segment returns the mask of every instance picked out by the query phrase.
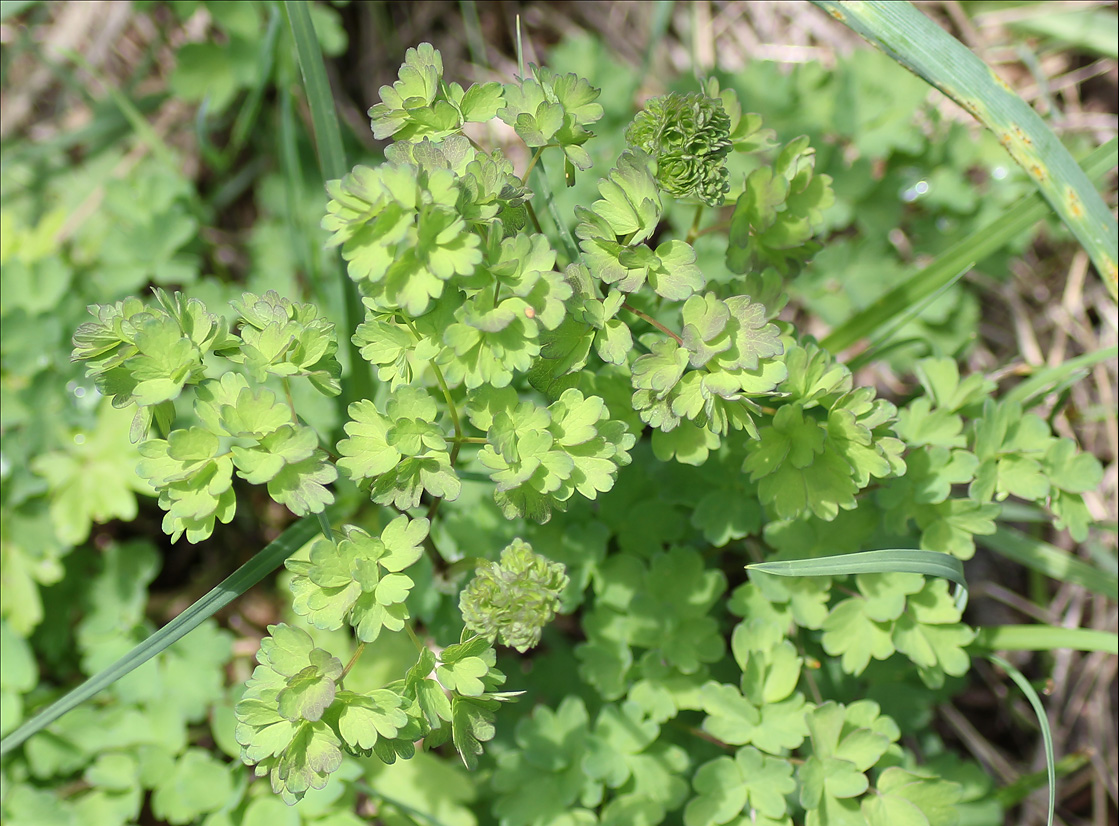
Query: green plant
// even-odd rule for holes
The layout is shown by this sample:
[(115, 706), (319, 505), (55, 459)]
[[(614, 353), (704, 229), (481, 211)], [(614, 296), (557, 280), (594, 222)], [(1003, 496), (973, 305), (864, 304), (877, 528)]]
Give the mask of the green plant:
[[(578, 249), (558, 268), (565, 245), (543, 233), (529, 177), (549, 149), (562, 152), (568, 178), (588, 169), (599, 92), (582, 78), (535, 68), (516, 84), (446, 84), (438, 52), (426, 44), (409, 52), (399, 80), (371, 111), (375, 133), (398, 138), (379, 167), (360, 166), (330, 185), (325, 226), (364, 298), (366, 319), (349, 334), (382, 383), (374, 396), (350, 404), (344, 439), (331, 446), (301, 414), (296, 378), (331, 396), (342, 390), (332, 325), (312, 307), (269, 292), (235, 299), (232, 323), (195, 300), (158, 291), (152, 308), (132, 298), (99, 308), (74, 337), (75, 353), (116, 407), (137, 407), (131, 429), (172, 536), (198, 542), (235, 515), (238, 477), (298, 515), (320, 515), (324, 535), (287, 560), (296, 621), (272, 625), (235, 715), (238, 750), (288, 803), (299, 800), (361, 757), (431, 767), (427, 754), (448, 741), (472, 769), (491, 743), (493, 772), (479, 790), (502, 823), (658, 823), (677, 811), (688, 826), (748, 822), (948, 823), (984, 792), (947, 759), (924, 766), (902, 742), (983, 650), (944, 581), (905, 571), (836, 572), (788, 581), (757, 571), (731, 591), (725, 572), (758, 558), (776, 561), (913, 545), (966, 560), (1011, 495), (1047, 509), (1078, 538), (1090, 521), (1079, 494), (1098, 482), (1099, 466), (1016, 401), (996, 401), (992, 384), (937, 356), (918, 361), (919, 391), (897, 406), (854, 382), (850, 368), (778, 317), (786, 280), (806, 267), (834, 196), (807, 137), (779, 144), (716, 83), (656, 100), (627, 133), (628, 144), (577, 214)], [(182, 823), (226, 805), (207, 756), (186, 752), (158, 807)], [(521, 177), (499, 148), (488, 152), (460, 133), (463, 125), (496, 118), (512, 126), (533, 155)], [(541, 640), (560, 663), (537, 657), (528, 676), (498, 670), (497, 643), (525, 651)], [(357, 485), (373, 507), (336, 485), (347, 523), (335, 529), (326, 516), (339, 475)], [(683, 239), (666, 240), (662, 220), (676, 199), (693, 217)], [(701, 267), (694, 242), (723, 230), (723, 261)], [(737, 179), (724, 168), (731, 148), (753, 155), (756, 169)], [(358, 666), (380, 650), (398, 670), (377, 681)], [(580, 617), (580, 644), (548, 624), (557, 612)], [(188, 809), (189, 790), (210, 785), (211, 808)], [(501, 707), (530, 684), (536, 708)], [(726, 226), (709, 209), (724, 200), (735, 204)], [(374, 793), (409, 817), (389, 786)], [(404, 656), (394, 638), (415, 644)]]

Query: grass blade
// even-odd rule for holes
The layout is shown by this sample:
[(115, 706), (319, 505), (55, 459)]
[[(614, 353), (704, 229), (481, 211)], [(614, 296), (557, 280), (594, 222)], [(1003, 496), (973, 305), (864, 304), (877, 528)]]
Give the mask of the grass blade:
[(20, 745), (30, 737), (163, 651), (279, 567), (284, 560), (310, 540), (320, 529), (320, 520), (314, 517), (306, 517), (295, 523), (227, 578), (169, 623), (133, 649), (115, 663), (89, 679), (0, 740), (0, 756)]
[(1050, 7), (1048, 12), (1041, 6), (1037, 14), (1007, 23), (1009, 28), (1042, 36), (1076, 48), (1114, 59), (1119, 58), (1119, 38), (1116, 34), (1119, 18), (1113, 10), (1104, 8), (1076, 10)]
[(1105, 596), (1119, 603), (1119, 578), (1052, 545), (1005, 526), (1000, 526), (993, 535), (980, 537), (980, 542), (992, 550), (1033, 570), (1060, 581), (1076, 584), (1094, 593)]
[[(1009, 785), (996, 790), (995, 797), (1002, 808), (1007, 809), (1019, 804), (1028, 796), (1048, 782), (1048, 770), (1023, 775)], [(1091, 756), (1083, 751), (1064, 756), (1056, 762), (1055, 769), (1056, 778), (1063, 778), (1091, 763)]]
[(1119, 354), (1119, 346), (1114, 345), (1068, 360), (1057, 366), (1040, 369), (1003, 396), (1004, 401), (1020, 402), (1025, 409), (1035, 405), (1050, 393), (1057, 392), (1074, 383), (1087, 374), (1088, 368), (1100, 362), (1116, 359)]
[(1008, 662), (997, 656), (991, 655), (988, 659), (1005, 670), (1015, 684), (1022, 690), (1037, 716), (1043, 739), (1047, 764), (1047, 775), (1049, 790), (1048, 815), (1047, 826), (1052, 826), (1055, 812), (1056, 788), (1056, 770), (1052, 736), (1045, 710), (1037, 693), (1029, 682), (1020, 671)]
[(816, 558), (773, 561), (747, 565), (746, 570), (756, 570), (779, 576), (838, 576), (867, 573), (914, 573), (948, 579), (957, 585), (956, 603), (959, 610), (963, 611), (967, 604), (968, 590), (961, 561), (949, 554), (934, 551), (910, 549), (886, 549)]
[(317, 39), (305, 0), (285, 0), (284, 6), (295, 43), (298, 61), (307, 97), (314, 129), (316, 146), (323, 175), (326, 180), (341, 178), (347, 172), (345, 156), (331, 88), (327, 77), (321, 49)]
[(1119, 635), (1101, 630), (1032, 624), (1028, 625), (1004, 625), (977, 628), (977, 637), (969, 647), (974, 653), (987, 653), (999, 650), (1010, 651), (1050, 651), (1060, 649), (1068, 649), (1089, 652), (1102, 652), (1119, 656)]
[(922, 312), (953, 284), (974, 267), (976, 262), (972, 261), (967, 264), (938, 290), (927, 297), (907, 308), (888, 323), (883, 325), (871, 336), (865, 349), (847, 362), (847, 366), (853, 371), (876, 360), (883, 360), (890, 347), (905, 344), (901, 341), (891, 342), (890, 340), (909, 322), (919, 317)]
[(1116, 261), (1119, 236), (1116, 220), (1088, 178), (1056, 136), (1033, 109), (1007, 86), (986, 64), (909, 2), (870, 0), (863, 2), (837, 2), (833, 0), (813, 0), (814, 4), (850, 28), (960, 105), (990, 130), (1025, 171), (1091, 257), (1113, 298), (1119, 297), (1119, 268)]
[[(873, 334), (895, 318), (952, 283), (963, 275), (969, 262), (980, 262), (1047, 215), (1050, 210), (1042, 198), (1035, 194), (1023, 198), (996, 220), (976, 231), (947, 250), (934, 261), (832, 331), (822, 342), (822, 346), (831, 352), (836, 353)], [(1094, 180), (1101, 179), (1116, 163), (1119, 152), (1119, 140), (1114, 139), (1091, 153), (1083, 162), (1085, 173)]]
[[(348, 172), (332, 91), (328, 80), (321, 50), (305, 0), (285, 0), (284, 6), (295, 43), (298, 61), (310, 109), (317, 151), (324, 180), (334, 180), (342, 177)], [(369, 364), (360, 356), (360, 351), (348, 332), (341, 337), (346, 341), (350, 372), (339, 401), (341, 415), (339, 427), (347, 419), (346, 412), (349, 402), (373, 397), (373, 381)], [(346, 329), (352, 333), (364, 320), (364, 309), (356, 286), (339, 266), (339, 275), (343, 294)]]

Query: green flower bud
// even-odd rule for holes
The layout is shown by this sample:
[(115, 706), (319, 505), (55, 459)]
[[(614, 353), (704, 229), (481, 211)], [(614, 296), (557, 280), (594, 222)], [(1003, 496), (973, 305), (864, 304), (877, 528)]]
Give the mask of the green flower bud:
[(523, 653), (538, 643), (544, 626), (554, 618), (561, 594), (569, 580), (562, 564), (551, 562), (533, 551), (529, 543), (516, 539), (501, 552), (500, 562), (484, 561), (479, 564), (474, 578), (460, 596), (460, 607), (468, 630), (492, 639), (499, 636), (502, 643)]
[(730, 118), (720, 101), (700, 93), (671, 94), (649, 100), (644, 110), (637, 115), (626, 131), (626, 139), (630, 146), (643, 150), (657, 162), (656, 180), (660, 188), (677, 198), (695, 198), (711, 206), (721, 205), (730, 186), (724, 160), (732, 144), (730, 137)]

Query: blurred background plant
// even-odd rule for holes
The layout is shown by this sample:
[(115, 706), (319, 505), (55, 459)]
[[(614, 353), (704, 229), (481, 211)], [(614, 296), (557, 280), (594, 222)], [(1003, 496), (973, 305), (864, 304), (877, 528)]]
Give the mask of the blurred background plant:
[[(187, 290), (215, 310), (247, 290), (315, 301), (339, 321), (344, 317), (337, 262), (319, 225), (325, 199), (288, 23), (276, 2), (5, 2), (0, 5), (0, 482), (0, 733), (10, 732), (34, 708), (113, 660), (277, 535), (290, 517), (265, 497), (200, 546), (166, 543), (151, 493), (133, 472), (138, 456), (126, 449), (130, 415), (103, 403), (80, 368), (69, 363), (70, 337), (90, 303), (115, 301), (153, 285)], [(603, 118), (590, 145), (596, 172), (556, 196), (561, 215), (596, 198), (594, 183), (623, 148), (625, 128), (641, 101), (671, 90), (694, 91), (696, 75), (716, 77), (783, 138), (807, 133), (817, 151), (816, 170), (832, 176), (837, 202), (824, 213), (825, 247), (793, 281), (783, 318), (822, 338), (955, 243), (1002, 214), (1033, 185), (997, 142), (960, 109), (806, 2), (662, 2), (389, 2), (312, 4), (351, 162), (372, 162), (381, 154), (365, 113), (395, 76), (406, 47), (427, 40), (441, 50), (448, 78), (504, 81), (516, 73), (516, 19), (520, 18), (526, 61), (580, 74), (602, 89)], [(238, 764), (231, 709), (265, 627), (287, 615), (275, 583), (255, 589), (199, 632), (29, 743), (21, 760), (5, 762), (0, 807), (8, 824), (161, 822), (223, 824), (361, 822), (475, 824), (479, 790), (461, 767), (428, 755), (389, 766), (354, 764), (340, 771), (343, 779), (289, 811)], [(1040, 408), (1059, 435), (1075, 437), (1105, 468), (1103, 485), (1085, 496), (1097, 528), (1078, 546), (1064, 533), (1034, 530), (1022, 512), (1024, 534), (996, 534), (969, 564), (973, 622), (1029, 621), (1116, 631), (1116, 605), (1066, 572), (1004, 564), (1004, 557), (1038, 559), (1056, 546), (1116, 575), (1116, 361), (1091, 358), (1116, 344), (1117, 310), (1080, 247), (1055, 219), (1046, 219), (980, 261), (893, 332), (884, 355), (857, 375), (884, 395), (908, 393), (907, 371), (924, 355), (948, 355), (1007, 388), (1039, 371), (1090, 357)], [(1078, 159), (1115, 136), (1119, 80), (1115, 3), (936, 2), (920, 7), (976, 52), (1040, 113)], [(1061, 651), (1017, 657), (1016, 664), (1044, 687), (1063, 777), (1058, 813), (1065, 823), (1115, 823), (1117, 802), (1116, 657)], [(967, 689), (937, 704), (934, 724), (911, 747), (949, 763), (951, 752), (984, 765), (1014, 823), (1043, 823), (1044, 758), (1024, 705), (979, 661)], [(520, 678), (556, 704), (548, 681), (573, 664), (570, 652), (554, 651)], [(351, 679), (376, 686), (407, 663), (409, 651), (364, 659)], [(334, 404), (310, 393), (297, 402), (320, 433), (339, 426)], [(699, 264), (722, 259), (720, 247), (699, 237)], [(679, 209), (666, 217), (683, 236), (692, 217)], [(749, 157), (733, 155), (731, 178), (751, 172)], [(1101, 188), (1112, 211), (1116, 204), (1114, 168)], [(486, 140), (516, 148), (510, 137), (491, 133)]]

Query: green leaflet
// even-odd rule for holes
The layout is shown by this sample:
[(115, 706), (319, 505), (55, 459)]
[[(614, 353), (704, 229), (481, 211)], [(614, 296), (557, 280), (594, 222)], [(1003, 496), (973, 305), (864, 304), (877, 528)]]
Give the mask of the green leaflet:
[(539, 522), (547, 521), (553, 509), (562, 509), (576, 491), (590, 500), (611, 488), (619, 468), (630, 462), (629, 451), (636, 440), (621, 421), (611, 420), (603, 399), (594, 396), (586, 397), (577, 389), (566, 389), (547, 409), (528, 402), (515, 403), (516, 395), (476, 394), (469, 407), (475, 425), (487, 429), (487, 441), (477, 458), (496, 484), (495, 499), (507, 517), (525, 515)]
[(502, 101), (502, 87), (496, 83), (474, 84), (465, 91), (458, 83), (444, 84), (441, 54), (427, 42), (408, 50), (397, 81), (391, 86), (382, 86), (380, 90), (381, 102), (369, 110), (375, 137), (381, 140), (391, 136), (401, 141), (422, 137), (443, 138), (459, 130), (464, 122), (483, 122), (493, 118)]
[(835, 202), (830, 176), (814, 174), (815, 150), (809, 146), (808, 136), (801, 136), (783, 147), (772, 167), (760, 167), (747, 177), (745, 190), (736, 203), (732, 217), (726, 259), (728, 268), (735, 272), (744, 273), (755, 266), (773, 266), (783, 274), (795, 273), (811, 255), (820, 249), (820, 245), (810, 239), (822, 229), (822, 211)]
[(287, 567), (297, 575), (291, 582), (296, 613), (306, 616), (314, 626), (327, 630), (338, 629), (345, 621), (353, 626), (359, 640), (369, 642), (376, 640), (382, 630), (400, 631), (410, 615), (404, 603), (415, 582), (402, 572), (417, 561), (422, 553), (421, 545), (427, 536), (429, 523), (426, 519), (412, 520), (403, 515), (390, 522), (376, 539), (357, 527), (348, 525), (343, 528), (343, 538), (337, 541), (319, 540), (311, 548), (309, 561), (287, 560)]
[(415, 507), (424, 491), (434, 496), (456, 499), (461, 485), (450, 463), (447, 442), (440, 428), (433, 423), (437, 410), (434, 400), (421, 388), (405, 387), (387, 403), (384, 415), (369, 400), (350, 405), (351, 422), (344, 427), (349, 438), (339, 442), (338, 449), (342, 457), (337, 465), (355, 480), (372, 480), (371, 497), (383, 505), (392, 503), (403, 509)]
[(521, 78), (519, 83), (505, 85), (505, 106), (497, 111), (497, 116), (514, 129), (527, 146), (541, 148), (552, 143), (561, 147), (568, 163), (582, 170), (590, 168), (591, 160), (583, 145), (594, 135), (585, 128), (602, 118), (603, 108), (597, 101), (600, 91), (575, 74), (559, 75), (545, 68), (530, 65), (531, 77)]

